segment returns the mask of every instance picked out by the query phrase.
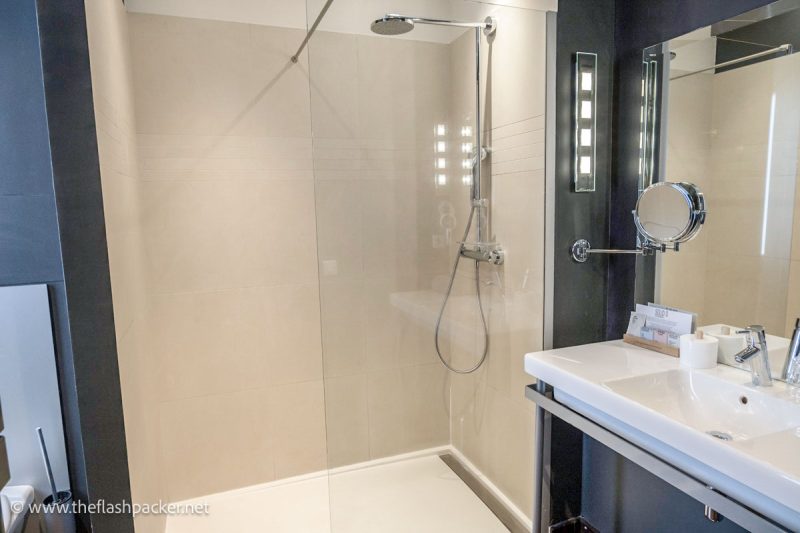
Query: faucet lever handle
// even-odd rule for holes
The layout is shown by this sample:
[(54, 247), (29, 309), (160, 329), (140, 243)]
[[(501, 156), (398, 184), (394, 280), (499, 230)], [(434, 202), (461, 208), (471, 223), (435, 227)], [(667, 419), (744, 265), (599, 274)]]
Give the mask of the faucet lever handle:
[(737, 330), (736, 333), (739, 334), (745, 334), (746, 336), (746, 342), (749, 347), (755, 346), (755, 340), (753, 335), (753, 331), (749, 329), (744, 329), (742, 330)]
[(763, 325), (749, 325), (745, 329), (737, 331), (737, 334), (747, 334), (749, 340), (752, 340), (752, 342), (758, 342), (763, 345), (766, 341), (766, 331)]

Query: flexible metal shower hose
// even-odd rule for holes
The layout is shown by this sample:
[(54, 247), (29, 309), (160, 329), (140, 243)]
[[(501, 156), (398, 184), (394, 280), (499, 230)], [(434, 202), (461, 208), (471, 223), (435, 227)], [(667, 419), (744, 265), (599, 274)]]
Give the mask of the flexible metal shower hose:
[(479, 261), (475, 259), (475, 284), (478, 307), (484, 333), (484, 343), (482, 355), (477, 363), (473, 366), (466, 369), (460, 369), (453, 366), (443, 357), (439, 342), (440, 329), (443, 316), (452, 291), (459, 262), (461, 258), (461, 251), (463, 244), (467, 240), (472, 223), (475, 211), (479, 207), (473, 205), (470, 211), (463, 237), (457, 251), (445, 296), (436, 322), (434, 339), (436, 351), (439, 358), (443, 365), (449, 370), (455, 373), (462, 374), (469, 374), (474, 372), (481, 367), (487, 357), (489, 346), (489, 336), (488, 327), (482, 303), (480, 287), (480, 282)]

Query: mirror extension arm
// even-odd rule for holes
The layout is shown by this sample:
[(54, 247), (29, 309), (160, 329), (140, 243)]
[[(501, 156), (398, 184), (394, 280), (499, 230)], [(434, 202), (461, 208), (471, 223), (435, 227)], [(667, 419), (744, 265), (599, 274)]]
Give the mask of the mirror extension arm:
[(616, 249), (593, 249), (587, 239), (578, 239), (571, 245), (571, 255), (576, 262), (583, 263), (587, 261), (590, 254), (627, 254), (649, 256), (658, 252), (679, 251), (680, 244), (692, 240), (698, 233), (705, 222), (706, 216), (705, 201), (702, 193), (698, 187), (689, 182), (658, 182), (651, 185), (641, 192), (632, 215), (637, 231), (639, 245), (634, 250)]
[[(578, 239), (573, 244), (571, 248), (572, 257), (576, 262), (583, 263), (587, 261), (590, 254), (620, 254), (643, 255), (645, 256), (654, 254), (657, 251), (666, 251), (666, 245), (657, 246), (659, 245), (646, 244), (641, 248), (631, 250), (619, 249), (593, 249), (587, 239)], [(678, 244), (676, 243), (674, 248), (677, 252)]]

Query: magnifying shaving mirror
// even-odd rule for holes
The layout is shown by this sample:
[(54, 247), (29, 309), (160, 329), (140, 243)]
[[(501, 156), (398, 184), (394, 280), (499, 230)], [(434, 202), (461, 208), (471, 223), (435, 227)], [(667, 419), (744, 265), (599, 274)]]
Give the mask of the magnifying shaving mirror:
[(679, 251), (680, 245), (695, 238), (705, 222), (706, 216), (705, 202), (703, 194), (696, 185), (686, 182), (658, 182), (647, 187), (640, 195), (633, 213), (634, 222), (639, 234), (639, 242), (637, 248), (632, 250), (608, 249), (593, 249), (587, 239), (579, 239), (573, 243), (571, 250), (572, 256), (576, 262), (583, 263), (587, 261), (590, 254), (624, 254), (651, 255), (658, 251), (664, 252), (668, 250)]

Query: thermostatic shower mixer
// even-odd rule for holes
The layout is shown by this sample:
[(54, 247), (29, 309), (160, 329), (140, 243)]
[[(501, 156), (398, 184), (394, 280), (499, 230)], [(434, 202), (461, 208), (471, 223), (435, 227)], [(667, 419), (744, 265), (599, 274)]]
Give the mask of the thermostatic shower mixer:
[(496, 265), (501, 265), (504, 263), (505, 253), (501, 246), (495, 243), (469, 243), (465, 242), (461, 244), (460, 253), (463, 257)]

